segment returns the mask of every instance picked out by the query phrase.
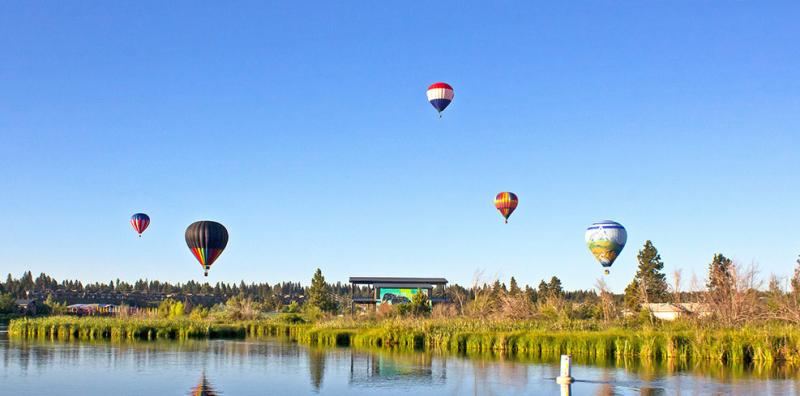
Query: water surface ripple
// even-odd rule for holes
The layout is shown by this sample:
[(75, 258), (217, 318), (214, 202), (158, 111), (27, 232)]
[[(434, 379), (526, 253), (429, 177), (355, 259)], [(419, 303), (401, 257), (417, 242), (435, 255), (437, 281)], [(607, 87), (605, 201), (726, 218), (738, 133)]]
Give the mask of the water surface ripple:
[(0, 335), (0, 395), (257, 395), (270, 394), (299, 395), (313, 394), (328, 395), (526, 395), (621, 395), (635, 394), (658, 395), (798, 394), (800, 379), (797, 370), (777, 365), (766, 367), (722, 367), (718, 365), (698, 365), (683, 367), (667, 364), (644, 364), (629, 362), (612, 362), (605, 364), (574, 364), (573, 375), (579, 380), (569, 388), (562, 388), (552, 380), (558, 375), (558, 362), (539, 362), (491, 357), (469, 357), (418, 352), (378, 351), (346, 348), (310, 348), (279, 339), (251, 340), (212, 340), (173, 342), (73, 342), (9, 340), (5, 334)]

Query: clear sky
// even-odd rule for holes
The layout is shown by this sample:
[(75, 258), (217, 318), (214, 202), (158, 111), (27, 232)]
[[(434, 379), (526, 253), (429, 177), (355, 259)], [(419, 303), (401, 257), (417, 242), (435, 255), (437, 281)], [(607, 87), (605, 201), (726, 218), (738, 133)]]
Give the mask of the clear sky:
[[(757, 262), (763, 274), (789, 275), (800, 250), (800, 45), (800, 2), (657, 2), (462, 2), (261, 2), (209, 5), (202, 2), (6, 2), (0, 3), (0, 197), (0, 272), (18, 275), (26, 270), (88, 281), (147, 278), (172, 281), (203, 280), (202, 271), (183, 241), (184, 230), (193, 220), (212, 219), (227, 225), (231, 243), (209, 273), (208, 281), (307, 281), (318, 266), (332, 282), (352, 276), (440, 276), (467, 284), (479, 270), (489, 282), (497, 276), (532, 284), (556, 274), (568, 289), (591, 288), (603, 272), (583, 244), (584, 229), (595, 220), (613, 219), (628, 227), (629, 242), (606, 281), (619, 293), (635, 273), (637, 250), (650, 238), (664, 258), (667, 273), (682, 267), (685, 278), (703, 277), (712, 255), (719, 251), (745, 264)], [(438, 80), (453, 84), (456, 98), (440, 120), (425, 98), (426, 86)], [(516, 191), (521, 203), (506, 226), (492, 204), (498, 191)], [(153, 223), (139, 240), (127, 220), (138, 210), (150, 214)]]

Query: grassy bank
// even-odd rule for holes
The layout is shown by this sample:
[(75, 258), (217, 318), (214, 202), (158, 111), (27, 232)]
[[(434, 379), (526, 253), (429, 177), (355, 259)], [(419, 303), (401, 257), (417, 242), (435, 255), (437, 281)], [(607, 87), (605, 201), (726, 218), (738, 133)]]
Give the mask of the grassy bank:
[(198, 338), (242, 338), (246, 336), (246, 330), (242, 323), (224, 324), (184, 319), (142, 319), (138, 318), (122, 319), (114, 318), (54, 316), (50, 317), (16, 319), (11, 321), (8, 328), (9, 336), (20, 338), (39, 338), (93, 340), (98, 339), (131, 340), (179, 339)]
[(415, 350), (432, 350), (468, 354), (498, 354), (543, 359), (569, 354), (588, 360), (604, 361), (637, 358), (645, 360), (714, 361), (732, 364), (782, 361), (800, 365), (800, 330), (791, 326), (781, 325), (734, 329), (709, 329), (670, 327), (646, 329), (623, 329), (619, 328), (588, 330), (578, 326), (571, 330), (552, 330), (537, 322), (505, 322), (462, 319), (399, 319), (379, 321), (328, 320), (310, 324), (291, 323), (280, 317), (268, 320), (221, 323), (206, 320), (119, 318), (81, 318), (64, 316), (12, 320), (9, 326), (9, 335), (17, 338), (144, 340), (206, 338), (234, 338), (276, 336), (287, 336), (299, 343), (316, 346), (345, 346)]
[(362, 347), (387, 347), (405, 349), (427, 349), (470, 354), (498, 354), (543, 359), (557, 357), (562, 354), (569, 354), (591, 360), (602, 360), (636, 358), (647, 360), (716, 361), (727, 363), (767, 362), (782, 361), (800, 364), (800, 329), (787, 325), (736, 329), (709, 329), (668, 327), (645, 329), (616, 329), (586, 330), (578, 326), (572, 330), (552, 330), (536, 322), (506, 322), (463, 320), (395, 320), (369, 323), (357, 323), (349, 321), (333, 321), (309, 327), (303, 331), (320, 335), (304, 339), (331, 345), (334, 338), (342, 344), (341, 339), (348, 339), (347, 345)]

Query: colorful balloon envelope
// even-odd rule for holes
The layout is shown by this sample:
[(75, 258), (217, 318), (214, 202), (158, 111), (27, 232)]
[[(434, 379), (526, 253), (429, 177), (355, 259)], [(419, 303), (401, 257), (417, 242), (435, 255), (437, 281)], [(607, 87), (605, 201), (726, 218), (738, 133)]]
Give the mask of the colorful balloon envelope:
[(146, 230), (150, 223), (150, 219), (148, 215), (143, 213), (136, 213), (131, 217), (130, 222), (134, 229), (139, 235), (140, 238), (142, 234)]
[(508, 223), (508, 218), (514, 211), (518, 205), (518, 198), (515, 193), (509, 192), (501, 192), (496, 195), (494, 203), (497, 209), (505, 219), (505, 223)]
[(442, 82), (438, 82), (428, 86), (427, 95), (428, 100), (437, 111), (441, 118), (441, 112), (445, 110), (452, 101), (454, 97), (454, 93), (453, 89), (449, 84)]
[(212, 221), (199, 221), (191, 224), (186, 230), (185, 237), (187, 245), (204, 270), (204, 275), (208, 277), (208, 272), (213, 264), (222, 253), (226, 246), (229, 238), (228, 231), (222, 224)]
[(585, 233), (585, 239), (587, 246), (591, 252), (604, 268), (605, 275), (610, 273), (609, 269), (622, 251), (627, 241), (627, 231), (622, 225), (613, 221), (608, 220), (597, 222), (588, 227)]

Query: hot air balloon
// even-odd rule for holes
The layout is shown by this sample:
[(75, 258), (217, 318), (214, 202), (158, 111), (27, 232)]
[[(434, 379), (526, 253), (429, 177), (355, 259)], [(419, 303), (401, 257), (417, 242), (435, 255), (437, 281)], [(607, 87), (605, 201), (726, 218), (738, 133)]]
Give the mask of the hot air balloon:
[(441, 119), (441, 113), (452, 101), (454, 97), (454, 93), (453, 89), (449, 84), (442, 82), (438, 82), (428, 86), (427, 95), (428, 100), (437, 111)]
[(150, 223), (150, 219), (148, 215), (143, 213), (136, 213), (131, 216), (130, 223), (141, 238), (141, 234), (146, 230)]
[(222, 253), (227, 244), (229, 236), (227, 230), (222, 224), (212, 221), (197, 221), (188, 226), (185, 233), (185, 239), (189, 248), (204, 269), (204, 275), (208, 277), (208, 272), (211, 266)]
[(497, 209), (505, 219), (505, 223), (508, 223), (508, 218), (513, 212), (516, 208), (518, 204), (518, 198), (515, 193), (509, 192), (501, 192), (496, 195), (494, 204)]
[(585, 233), (585, 239), (587, 246), (591, 252), (604, 268), (604, 272), (607, 276), (610, 272), (609, 269), (625, 246), (627, 239), (627, 233), (625, 228), (620, 224), (613, 221), (608, 220), (597, 222), (588, 227)]

